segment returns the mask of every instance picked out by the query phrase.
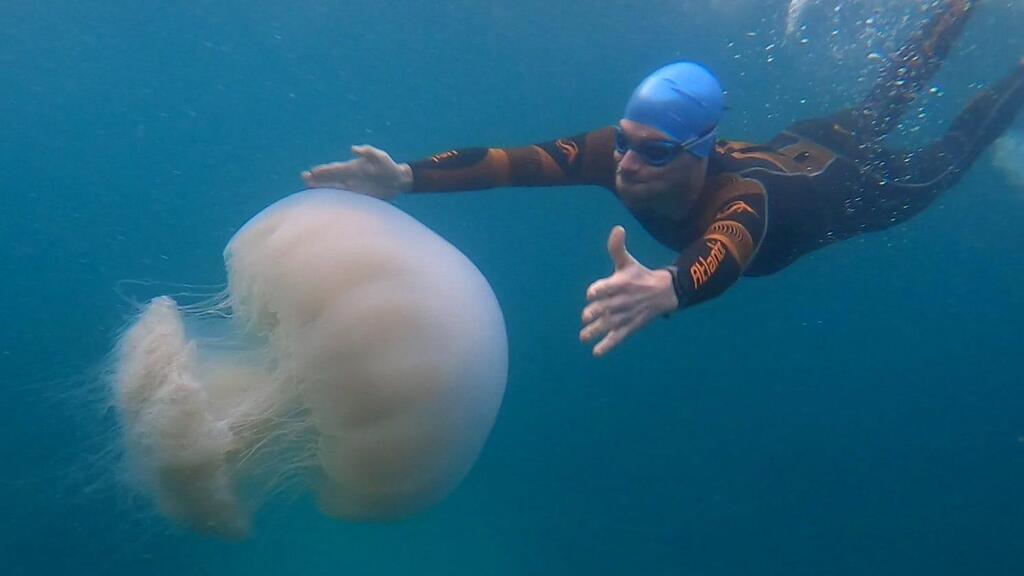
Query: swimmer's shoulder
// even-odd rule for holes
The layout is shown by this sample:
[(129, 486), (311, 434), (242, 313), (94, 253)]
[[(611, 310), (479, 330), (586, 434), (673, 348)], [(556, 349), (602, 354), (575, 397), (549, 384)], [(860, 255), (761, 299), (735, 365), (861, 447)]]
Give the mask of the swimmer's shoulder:
[(763, 179), (769, 176), (816, 176), (825, 170), (837, 158), (832, 151), (810, 140), (785, 131), (771, 140), (770, 144), (758, 144), (735, 140), (720, 140), (717, 144), (711, 160), (711, 170), (716, 173), (734, 173), (742, 176)]

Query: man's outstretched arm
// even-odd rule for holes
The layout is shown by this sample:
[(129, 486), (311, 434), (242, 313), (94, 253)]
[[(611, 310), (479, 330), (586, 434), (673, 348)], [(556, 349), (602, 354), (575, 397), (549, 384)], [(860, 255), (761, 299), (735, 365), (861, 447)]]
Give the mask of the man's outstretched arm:
[(519, 148), (474, 148), (448, 151), (412, 163), (397, 163), (384, 151), (368, 146), (356, 146), (351, 149), (356, 157), (351, 160), (320, 165), (301, 174), (306, 186), (342, 188), (389, 200), (402, 193), (465, 191), (507, 186), (548, 186), (586, 184), (600, 185), (610, 189), (614, 186), (614, 130), (610, 127), (576, 136)]
[(495, 148), (474, 148), (448, 151), (410, 164), (413, 176), (412, 192), (440, 192), (474, 190), (499, 187), (548, 186), (588, 184), (600, 185), (611, 189), (614, 185), (614, 132), (611, 127), (575, 136), (524, 147), (507, 149)]

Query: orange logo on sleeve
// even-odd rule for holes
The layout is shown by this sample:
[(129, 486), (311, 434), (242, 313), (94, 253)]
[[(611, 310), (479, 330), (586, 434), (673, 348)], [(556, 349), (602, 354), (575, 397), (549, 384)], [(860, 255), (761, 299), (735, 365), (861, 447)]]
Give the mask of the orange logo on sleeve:
[(453, 158), (458, 155), (458, 152), (454, 150), (450, 150), (442, 153), (437, 154), (431, 157), (432, 162), (437, 163)]
[(748, 213), (758, 218), (758, 213), (746, 203), (742, 201), (733, 201), (716, 214), (716, 219), (720, 219), (739, 214)]
[(690, 272), (693, 283), (693, 289), (696, 291), (712, 277), (726, 257), (726, 250), (724, 245), (721, 241), (714, 239), (709, 239), (706, 243), (710, 251), (707, 257), (698, 257), (697, 261), (690, 267)]
[(566, 164), (572, 166), (579, 152), (578, 146), (574, 141), (563, 139), (558, 139), (555, 144), (566, 156)]

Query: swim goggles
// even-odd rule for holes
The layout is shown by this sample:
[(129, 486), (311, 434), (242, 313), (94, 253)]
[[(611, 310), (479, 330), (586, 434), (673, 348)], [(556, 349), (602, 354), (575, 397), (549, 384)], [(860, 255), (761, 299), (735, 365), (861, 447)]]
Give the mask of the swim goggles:
[(638, 154), (644, 163), (656, 167), (665, 166), (677, 158), (681, 152), (694, 146), (709, 137), (713, 137), (714, 127), (705, 133), (682, 142), (662, 140), (646, 140), (636, 145), (631, 145), (628, 138), (619, 126), (615, 126), (615, 149), (620, 155), (624, 155), (631, 150)]

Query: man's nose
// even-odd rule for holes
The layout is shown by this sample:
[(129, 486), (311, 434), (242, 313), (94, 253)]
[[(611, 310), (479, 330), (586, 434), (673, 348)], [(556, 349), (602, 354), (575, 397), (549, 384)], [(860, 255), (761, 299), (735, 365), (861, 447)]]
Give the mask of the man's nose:
[(625, 172), (634, 172), (640, 168), (643, 163), (636, 152), (630, 149), (622, 156), (619, 162), (619, 170)]

